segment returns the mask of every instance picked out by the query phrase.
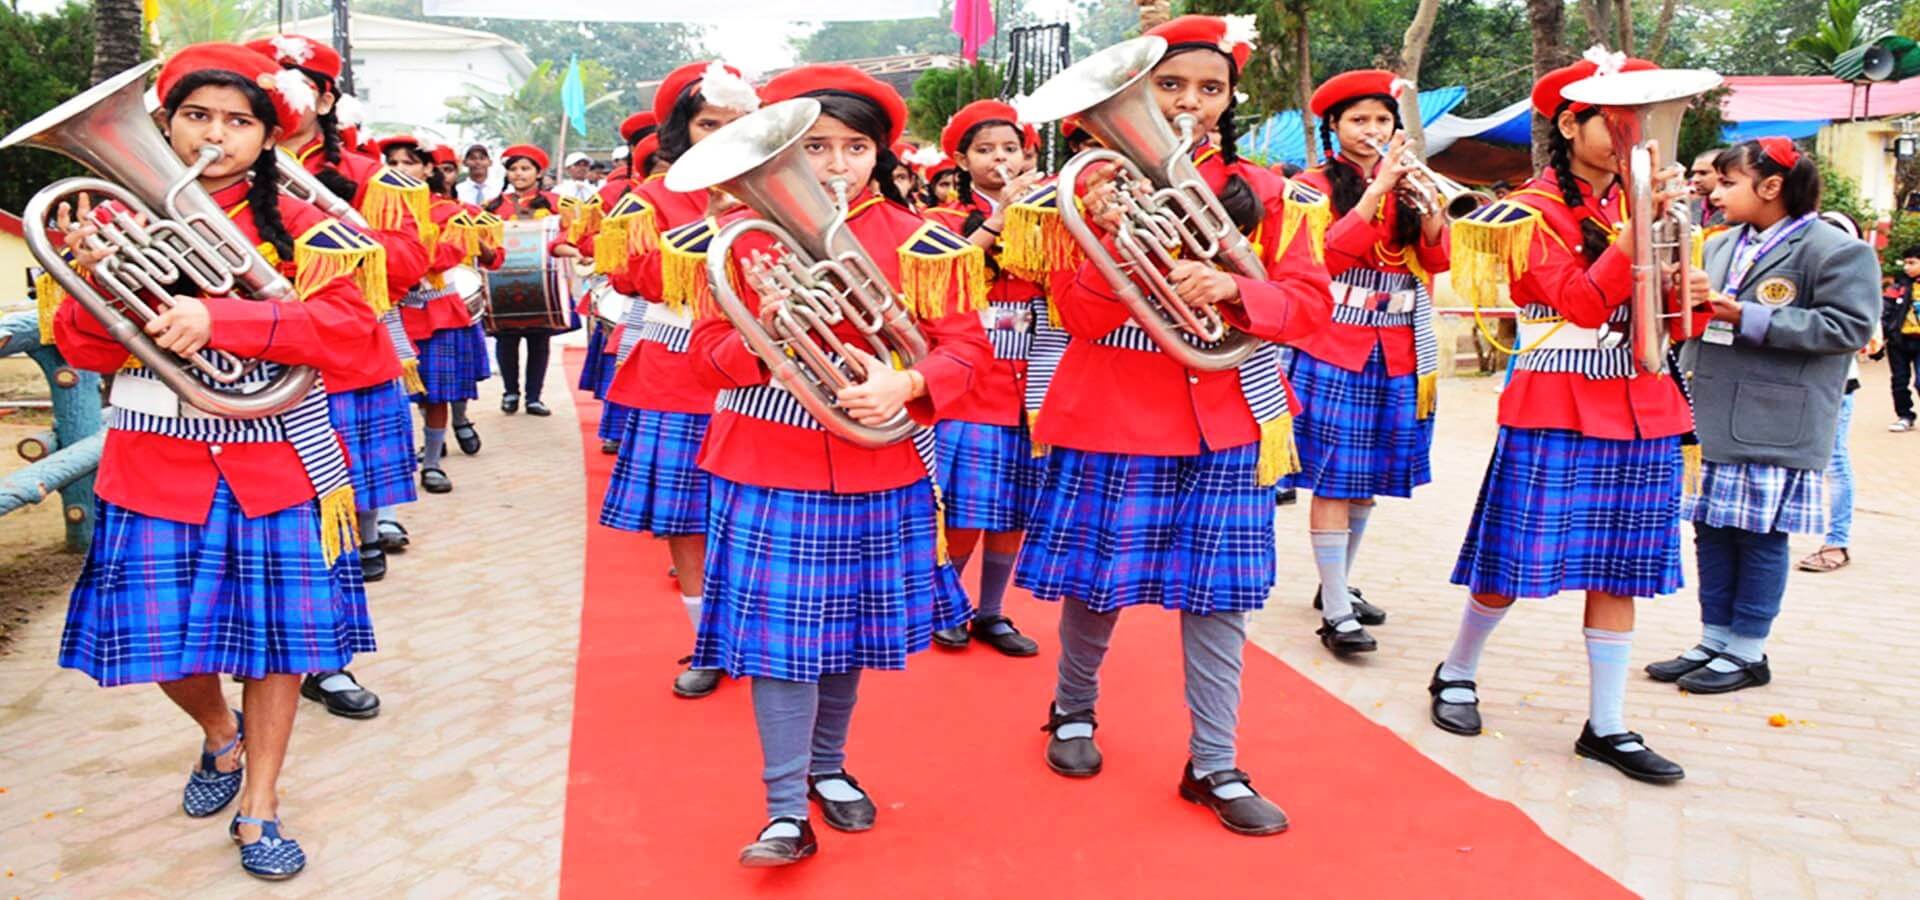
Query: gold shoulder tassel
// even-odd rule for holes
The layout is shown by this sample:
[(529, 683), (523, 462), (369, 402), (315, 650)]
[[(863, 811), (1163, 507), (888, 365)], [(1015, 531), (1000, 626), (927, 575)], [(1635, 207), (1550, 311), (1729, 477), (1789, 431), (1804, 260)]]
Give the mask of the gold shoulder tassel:
[(383, 315), (392, 307), (387, 289), (387, 276), (384, 248), (371, 238), (337, 221), (329, 219), (316, 224), (295, 241), (295, 293), (303, 300), (338, 277), (351, 277), (376, 315)]
[(1325, 235), (1332, 220), (1331, 209), (1327, 201), (1323, 198), (1315, 202), (1307, 202), (1290, 196), (1284, 203), (1278, 253), (1286, 252), (1304, 224), (1310, 241), (1309, 247), (1313, 260), (1317, 263), (1324, 263)]
[(1293, 432), (1293, 418), (1288, 411), (1269, 421), (1260, 423), (1259, 457), (1256, 476), (1258, 485), (1271, 487), (1283, 476), (1300, 471), (1300, 462)]
[(717, 309), (708, 280), (705, 252), (689, 251), (669, 241), (663, 243), (661, 250), (662, 264), (662, 300), (669, 308), (679, 312), (695, 311), (701, 317), (717, 314)]
[(1003, 269), (1026, 280), (1044, 283), (1051, 273), (1079, 267), (1081, 256), (1079, 247), (1065, 227), (1057, 208), (1022, 202), (1008, 208), (998, 261)]
[(1532, 242), (1541, 218), (1538, 211), (1510, 200), (1489, 205), (1452, 224), (1450, 271), (1454, 289), (1475, 308), (1491, 307), (1498, 302), (1500, 287), (1527, 270)]
[[(920, 318), (940, 318), (951, 312), (978, 311), (987, 307), (990, 284), (982, 249), (937, 223), (929, 222), (919, 228), (898, 250), (902, 300), (911, 313)], [(947, 308), (948, 296), (957, 294), (957, 306), (952, 311)]]
[(323, 496), (317, 498), (321, 544), (324, 558), (330, 565), (339, 560), (346, 550), (358, 546), (358, 524), (354, 491), (350, 482), (341, 485)]
[(44, 270), (34, 277), (33, 285), (36, 298), (39, 335), (41, 345), (50, 347), (55, 346), (54, 322), (58, 308), (67, 295), (52, 275)]

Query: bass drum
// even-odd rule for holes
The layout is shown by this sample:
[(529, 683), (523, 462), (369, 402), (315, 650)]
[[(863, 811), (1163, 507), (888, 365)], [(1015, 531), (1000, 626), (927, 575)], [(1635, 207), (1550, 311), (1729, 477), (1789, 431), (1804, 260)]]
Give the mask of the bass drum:
[(461, 297), (470, 316), (476, 320), (480, 320), (488, 308), (488, 284), (486, 278), (473, 267), (462, 265), (447, 270), (443, 273), (446, 290), (454, 293)]
[(499, 269), (486, 273), (488, 307), (482, 322), (488, 334), (538, 331), (561, 332), (569, 330), (569, 314), (573, 303), (571, 259), (553, 257), (548, 249), (560, 233), (558, 216), (538, 219), (506, 221), (503, 228), (503, 263)]

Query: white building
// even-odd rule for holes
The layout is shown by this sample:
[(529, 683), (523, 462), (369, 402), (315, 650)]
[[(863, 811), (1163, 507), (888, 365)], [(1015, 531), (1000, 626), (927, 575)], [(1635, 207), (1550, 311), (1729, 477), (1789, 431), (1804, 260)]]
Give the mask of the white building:
[[(536, 68), (522, 46), (506, 38), (487, 32), (354, 12), (351, 17), (350, 38), (355, 95), (367, 106), (362, 133), (385, 134), (403, 130), (457, 145), (470, 137), (460, 129), (446, 124), (446, 99), (463, 93), (468, 84), (493, 92), (516, 91)], [(289, 23), (288, 31), (331, 42), (332, 17), (317, 17)]]

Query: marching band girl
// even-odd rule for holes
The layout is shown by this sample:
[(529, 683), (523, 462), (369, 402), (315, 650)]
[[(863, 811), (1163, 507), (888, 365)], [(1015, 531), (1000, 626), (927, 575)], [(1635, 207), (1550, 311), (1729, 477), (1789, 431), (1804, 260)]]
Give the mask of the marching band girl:
[[(657, 131), (656, 116), (649, 110), (631, 114), (619, 127), (628, 149), (628, 162), (604, 184), (599, 193), (603, 215), (576, 245), (594, 258), (594, 273), (606, 276), (614, 290), (631, 297), (637, 289), (630, 278), (631, 261), (651, 247), (657, 236), (652, 210), (636, 188), (650, 176), (654, 142), (649, 140)], [(633, 342), (638, 340), (638, 327), (645, 308), (640, 304), (631, 304), (626, 319), (610, 328), (596, 326), (589, 340), (587, 362), (582, 371), (580, 387), (603, 402), (598, 431), (603, 453), (616, 453), (630, 408), (606, 398), (623, 351), (631, 352), (627, 324), (634, 324)]]
[[(460, 164), (451, 145), (437, 145), (429, 152), (442, 176), (441, 182), (428, 182), (434, 197), (453, 200), (466, 215), (472, 229), (475, 262), (496, 269), (502, 261), (501, 253), (484, 242), (488, 231), (477, 221), (483, 210), (478, 206), (459, 200), (457, 186), (462, 177)], [(482, 441), (468, 415), (468, 400), (461, 399), (450, 402), (450, 419), (455, 442), (464, 454), (471, 456), (480, 452)], [(476, 385), (493, 377), (487, 354), (482, 352), (472, 372)], [(486, 336), (482, 323), (476, 319), (469, 327), (478, 346), (485, 348)]]
[[(61, 647), (60, 665), (83, 670), (104, 686), (153, 682), (204, 730), (203, 752), (183, 794), (182, 809), (192, 817), (214, 816), (239, 797), (239, 810), (229, 826), (244, 870), (264, 879), (289, 879), (305, 866), (305, 854), (278, 821), (278, 787), (304, 673), (340, 669), (356, 654), (376, 649), (354, 550), (353, 493), (339, 437), (328, 427), (329, 407), (319, 387), (289, 410), (262, 419), (226, 420), (189, 408), (142, 368), (128, 366), (129, 354), (90, 313), (69, 299), (58, 308), (54, 327), (61, 350), (75, 366), (118, 375), (96, 485), (98, 512), (89, 558), (74, 590)], [(257, 52), (232, 44), (198, 44), (174, 53), (157, 79), (168, 140), (184, 164), (208, 144), (225, 152), (199, 174), (199, 184), (227, 211), (237, 228), (289, 277), (302, 302), (276, 303), (229, 297), (180, 296), (144, 329), (163, 348), (180, 355), (212, 348), (265, 361), (256, 371), (262, 383), (287, 366), (315, 366), (330, 374), (355, 361), (368, 336), (380, 334), (372, 312), (356, 282), (356, 269), (380, 253), (377, 244), (279, 191), (275, 141), (317, 102), (312, 88)], [(96, 226), (78, 223), (63, 203), (58, 216), (77, 263), (89, 267), (108, 255), (85, 245)], [(244, 678), (242, 712), (231, 712), (222, 693), (222, 674)]]
[[(808, 815), (809, 794), (820, 802), (825, 822), (841, 831), (863, 831), (874, 825), (875, 804), (845, 768), (845, 743), (863, 669), (903, 669), (908, 655), (927, 647), (932, 631), (964, 622), (968, 611), (955, 571), (940, 557), (937, 495), (916, 440), (866, 450), (822, 429), (786, 391), (768, 385), (769, 372), (725, 319), (710, 311), (697, 323), (690, 352), (701, 380), (721, 390), (699, 462), (713, 477), (706, 579), (708, 596), (693, 663), (750, 678), (764, 760), (769, 822), (739, 858), (745, 866), (785, 865), (813, 855), (817, 846)], [(894, 287), (932, 349), (912, 369), (898, 370), (853, 347), (869, 373), (867, 381), (840, 392), (840, 407), (860, 422), (879, 425), (904, 408), (924, 425), (976, 385), (991, 356), (978, 316), (984, 302), (981, 252), (956, 234), (911, 213), (895, 190), (891, 145), (905, 127), (906, 104), (892, 88), (851, 67), (815, 64), (781, 74), (763, 88), (767, 102), (813, 96), (824, 111), (802, 143), (816, 179), (845, 186), (848, 228)], [(735, 263), (768, 244), (744, 239), (735, 250)], [(835, 326), (843, 341), (860, 342), (851, 324)]]
[[(544, 328), (518, 328), (496, 334), (496, 360), (503, 382), (502, 411), (511, 415), (518, 410), (521, 399), (520, 347), (526, 346), (525, 388), (527, 413), (532, 416), (551, 416), (551, 411), (541, 400), (554, 330)], [(521, 144), (508, 147), (502, 152), (508, 186), (484, 208), (503, 219), (536, 219), (559, 213), (559, 197), (541, 187), (541, 176), (549, 164), (548, 155), (536, 146)], [(557, 257), (575, 257), (580, 252), (564, 240), (564, 226), (561, 237), (551, 245), (551, 254)]]
[(408, 337), (418, 348), (423, 389), (418, 395), (424, 406), (424, 447), (421, 458), (420, 486), (430, 493), (448, 493), (453, 485), (441, 467), (451, 404), (477, 399), (477, 383), (486, 377), (486, 348), (459, 293), (445, 289), (444, 272), (467, 262), (473, 250), (483, 265), (493, 260), (491, 248), (469, 247), (474, 232), (460, 204), (446, 196), (444, 177), (420, 142), (408, 134), (383, 139), (379, 144), (388, 165), (410, 176), (427, 182), (433, 195), (428, 215), (433, 238), (427, 278), (401, 299), (401, 317)]
[[(1017, 581), (1041, 599), (1061, 602), (1059, 678), (1048, 720), (1047, 764), (1068, 778), (1098, 775), (1103, 759), (1093, 740), (1099, 669), (1122, 608), (1150, 604), (1180, 611), (1191, 734), (1189, 759), (1179, 783), (1181, 797), (1211, 809), (1228, 829), (1245, 834), (1275, 834), (1287, 827), (1284, 812), (1254, 791), (1234, 759), (1246, 612), (1260, 608), (1275, 578), (1272, 486), (1289, 462), (1285, 390), (1272, 348), (1264, 347), (1236, 370), (1190, 371), (1159, 351), (1089, 261), (1054, 299), (1071, 340), (1040, 410), (1033, 439), (1050, 446), (1047, 476), (1017, 569)], [(1198, 171), (1260, 251), (1268, 271), (1266, 280), (1236, 276), (1199, 261), (1180, 261), (1167, 273), (1182, 303), (1217, 310), (1235, 327), (1268, 340), (1293, 341), (1323, 328), (1329, 317), (1328, 282), (1301, 227), (1313, 212), (1305, 196), (1290, 196), (1279, 178), (1233, 157), (1234, 88), (1252, 45), (1222, 18), (1189, 14), (1150, 30), (1170, 46), (1149, 76), (1152, 95), (1169, 121), (1191, 116), (1194, 136), (1219, 127), (1222, 141), (1196, 140), (1190, 151)], [(1089, 218), (1110, 232), (1120, 219), (1111, 181), (1088, 188), (1081, 197)]]
[[(366, 581), (383, 579), (387, 566), (386, 550), (403, 548), (407, 539), (392, 508), (416, 500), (412, 413), (407, 402), (408, 384), (417, 379), (417, 371), (409, 371), (414, 354), (393, 305), (426, 274), (427, 257), (419, 224), (426, 216), (425, 187), (344, 146), (338, 128), (340, 57), (330, 46), (300, 35), (283, 34), (251, 42), (247, 46), (306, 78), (318, 98), (288, 129), (282, 143), (295, 148), (295, 158), (336, 196), (352, 205), (367, 221), (371, 236), (384, 248), (386, 290), (368, 289), (365, 298), (386, 326), (363, 338), (350, 364), (324, 371), (335, 426), (346, 439), (361, 527), (361, 563)], [(380, 699), (345, 671), (311, 674), (302, 684), (302, 696), (324, 704), (331, 713), (351, 718), (371, 718), (379, 713)]]
[[(1602, 110), (1563, 98), (1565, 86), (1599, 73), (1654, 68), (1648, 62), (1588, 51), (1589, 58), (1546, 74), (1534, 87), (1531, 105), (1550, 122), (1551, 167), (1517, 191), (1455, 223), (1452, 248), (1455, 285), (1477, 303), (1488, 303), (1506, 282), (1524, 317), (1511, 382), (1501, 394), (1498, 437), (1452, 578), (1472, 593), (1452, 649), (1429, 683), (1432, 721), (1446, 732), (1475, 736), (1482, 730), (1475, 676), (1484, 643), (1517, 597), (1551, 597), (1568, 590), (1585, 591), (1585, 635), (1590, 672), (1590, 716), (1575, 746), (1577, 754), (1610, 764), (1630, 777), (1649, 782), (1678, 782), (1685, 772), (1626, 728), (1622, 711), (1636, 597), (1673, 593), (1682, 582), (1677, 514), (1683, 473), (1679, 437), (1691, 429), (1692, 418), (1674, 377), (1639, 373), (1630, 347), (1606, 335), (1626, 324), (1632, 291), (1632, 229), (1619, 229), (1625, 203)], [(1659, 191), (1653, 208), (1663, 209), (1672, 197)]]
[[(716, 389), (698, 379), (687, 349), (692, 323), (690, 286), (704, 265), (709, 193), (667, 190), (663, 178), (647, 178), (636, 188), (652, 211), (654, 237), (642, 238), (645, 254), (630, 262), (633, 293), (646, 303), (634, 345), (614, 376), (607, 398), (631, 408), (601, 512), (600, 524), (624, 530), (651, 533), (667, 541), (691, 626), (697, 630), (701, 616), (709, 491), (708, 478), (695, 461), (713, 409)], [(716, 62), (694, 62), (670, 72), (656, 94), (654, 114), (660, 123), (655, 163), (668, 166), (694, 144), (759, 105), (759, 98), (735, 68)], [(719, 685), (719, 672), (691, 667), (677, 675), (672, 686), (677, 697), (696, 698), (710, 695)], [(684, 227), (671, 243), (667, 232)]]
[[(970, 634), (1004, 654), (1021, 657), (1037, 655), (1038, 644), (1018, 631), (1001, 609), (1022, 537), (1043, 472), (1026, 428), (1024, 383), (1033, 331), (1034, 301), (1042, 295), (1042, 287), (1002, 269), (996, 262), (1009, 204), (1026, 197), (1041, 177), (1027, 162), (1017, 111), (998, 100), (978, 100), (962, 108), (949, 121), (941, 134), (941, 149), (960, 165), (956, 198), (926, 211), (927, 217), (966, 237), (986, 254), (990, 272), (989, 305), (982, 318), (994, 348), (994, 360), (979, 372), (974, 389), (943, 410), (937, 426), (942, 491), (950, 553), (960, 573), (985, 534), (979, 594)], [(967, 629), (956, 628), (933, 635), (941, 646), (964, 647), (970, 639)]]
[(1399, 192), (1414, 165), (1402, 143), (1397, 97), (1403, 82), (1383, 70), (1358, 70), (1331, 78), (1312, 95), (1310, 109), (1319, 120), (1324, 163), (1302, 174), (1298, 180), (1327, 195), (1336, 221), (1326, 233), (1326, 268), (1332, 277), (1335, 305), (1330, 327), (1294, 342), (1287, 375), (1303, 404), (1294, 426), (1302, 471), (1290, 477), (1290, 486), (1311, 490), (1310, 541), (1321, 584), (1313, 605), (1323, 611), (1319, 639), (1337, 656), (1373, 651), (1378, 645), (1362, 626), (1384, 624), (1385, 612), (1362, 600), (1346, 583), (1377, 496), (1409, 497), (1414, 487), (1429, 481), (1438, 356), (1428, 285), (1435, 274), (1447, 269), (1447, 229), (1440, 199), (1422, 216)]
[(1694, 526), (1703, 635), (1698, 645), (1671, 660), (1647, 666), (1648, 675), (1694, 694), (1724, 693), (1771, 682), (1765, 643), (1787, 587), (1789, 533), (1825, 534), (1829, 509), (1824, 485), (1852, 354), (1872, 336), (1879, 307), (1874, 253), (1856, 237), (1818, 222), (1821, 181), (1816, 163), (1784, 137), (1765, 137), (1724, 150), (1713, 160), (1718, 182), (1710, 198), (1733, 230), (1707, 244), (1705, 267), (1695, 277), (1712, 282), (1712, 322), (1701, 339), (1684, 344), (1680, 362), (1688, 374), (1703, 460), (1699, 477), (1689, 482), (1680, 510)]

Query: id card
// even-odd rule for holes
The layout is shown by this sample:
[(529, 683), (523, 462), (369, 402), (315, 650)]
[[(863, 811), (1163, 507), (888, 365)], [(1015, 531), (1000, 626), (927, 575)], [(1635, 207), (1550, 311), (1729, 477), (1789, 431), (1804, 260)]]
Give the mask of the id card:
[(1715, 320), (1708, 323), (1701, 339), (1707, 343), (1725, 346), (1734, 345), (1736, 332), (1734, 327), (1731, 323), (1720, 320)]

